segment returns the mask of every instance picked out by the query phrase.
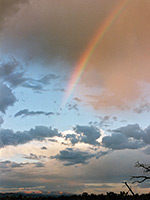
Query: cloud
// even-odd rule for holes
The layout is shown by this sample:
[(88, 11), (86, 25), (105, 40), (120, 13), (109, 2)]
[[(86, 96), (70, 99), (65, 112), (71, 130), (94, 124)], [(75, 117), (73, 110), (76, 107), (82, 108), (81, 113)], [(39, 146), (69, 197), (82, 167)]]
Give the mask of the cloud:
[(9, 87), (6, 85), (0, 82), (0, 97), (1, 95), (0, 102), (0, 111), (4, 113), (5, 113), (5, 112), (9, 106), (13, 106), (14, 104), (17, 100), (16, 98)]
[(33, 89), (34, 90), (44, 90), (44, 87), (50, 84), (52, 80), (55, 80), (59, 77), (54, 74), (48, 74), (38, 79), (34, 79), (26, 76), (25, 71), (18, 61), (14, 58), (10, 60), (12, 61), (6, 62), (1, 63), (0, 68), (1, 72), (0, 77), (1, 80), (8, 85), (13, 88), (20, 86)]
[(78, 104), (76, 103), (70, 104), (72, 103), (67, 103), (67, 105), (66, 105), (68, 108), (68, 110), (76, 110), (78, 112), (79, 111), (78, 106)]
[(24, 109), (19, 111), (13, 116), (17, 117), (20, 116), (24, 117), (31, 116), (43, 115), (47, 116), (54, 115), (54, 113), (52, 112), (36, 111), (29, 111), (28, 109)]
[(149, 126), (144, 130), (144, 134), (142, 136), (143, 140), (146, 144), (150, 144), (150, 126)]
[(127, 137), (128, 138), (133, 137), (131, 138), (137, 139), (141, 139), (143, 135), (144, 131), (142, 130), (138, 124), (128, 124), (127, 126), (119, 128), (115, 130), (112, 131), (114, 132), (121, 133)]
[(50, 126), (50, 128), (43, 126), (36, 126), (33, 130), (33, 128), (28, 131), (20, 131), (14, 132), (13, 130), (9, 129), (0, 129), (0, 148), (11, 145), (15, 146), (21, 144), (22, 144), (35, 140), (43, 141), (46, 138), (57, 136), (61, 136), (57, 129), (52, 129)]
[(82, 142), (88, 144), (95, 145), (99, 145), (99, 142), (97, 140), (101, 135), (100, 130), (97, 128), (93, 126), (83, 126), (78, 125), (72, 129), (76, 132), (74, 133), (73, 133), (65, 135), (65, 139), (70, 141), (73, 145), (79, 142)]
[(149, 112), (150, 110), (150, 103), (148, 102), (143, 102), (145, 103), (142, 102), (139, 106), (134, 109), (135, 112), (139, 114), (140, 114), (144, 112)]
[(72, 100), (78, 101), (76, 102), (81, 102), (82, 100), (80, 98), (76, 97)]
[(35, 163), (35, 167), (39, 167), (38, 168), (46, 166), (42, 163), (40, 162), (37, 163)]
[(47, 147), (44, 146), (40, 148), (43, 150), (47, 150)]
[(78, 136), (79, 134), (79, 141), (82, 142), (89, 144), (95, 145), (99, 145), (99, 142), (95, 141), (101, 136), (100, 130), (97, 128), (93, 126), (83, 126), (77, 125), (74, 129), (74, 130), (77, 134)]
[(117, 150), (122, 149), (136, 149), (140, 148), (144, 146), (144, 143), (142, 141), (138, 141), (136, 140), (130, 141), (125, 135), (117, 133), (118, 134), (112, 134), (111, 136), (107, 136), (103, 137), (102, 142), (102, 144), (106, 147), (110, 149), (116, 150), (119, 149)]
[(146, 129), (142, 130), (138, 124), (130, 124), (124, 127), (121, 127), (115, 130), (110, 131), (113, 132), (110, 136), (104, 136), (102, 139), (102, 144), (106, 147), (114, 150), (117, 149), (137, 149), (145, 146), (150, 143), (149, 135), (150, 136), (150, 131), (149, 125)]
[(8, 0), (4, 0), (6, 1), (0, 0), (0, 28), (1, 28), (3, 24), (4, 26), (5, 21), (6, 23), (7, 21), (10, 17), (18, 12), (21, 8), (22, 4), (28, 3), (29, 1), (30, 0), (23, 1), (25, 0), (12, 0), (14, 1)]
[(19, 168), (24, 166), (28, 164), (29, 163), (18, 163), (7, 160), (5, 161), (0, 161), (0, 169), (4, 169), (13, 168), (18, 168), (19, 166)]
[(145, 154), (150, 155), (150, 146), (146, 147), (143, 151)]
[(3, 118), (0, 116), (0, 125), (4, 122)]
[(78, 150), (77, 149), (67, 148), (67, 149), (60, 151), (60, 153), (55, 156), (51, 156), (52, 159), (61, 160), (59, 161), (65, 162), (64, 165), (67, 166), (79, 164), (87, 164), (89, 159), (90, 159), (95, 156), (94, 154), (90, 154), (90, 153)]
[(28, 159), (35, 160), (39, 160), (47, 158), (45, 157), (47, 156), (32, 154), (34, 153), (30, 153), (29, 157), (28, 155), (24, 155), (23, 158)]
[[(19, 55), (26, 59), (30, 57), (34, 61), (38, 62), (40, 60), (48, 63), (52, 62), (54, 65), (46, 65), (51, 67), (55, 66), (65, 70), (67, 70), (63, 68), (70, 67), (69, 73), (76, 65), (76, 64), (99, 28), (101, 26), (106, 22), (106, 20), (119, 3), (117, 0), (103, 1), (98, 1), (94, 0), (94, 3), (89, 0), (81, 2), (77, 2), (73, 0), (69, 2), (66, 0), (62, 2), (40, 1), (37, 6), (36, 0), (32, 0), (32, 4), (27, 5), (27, 9), (22, 9), (18, 18), (12, 18), (6, 32), (3, 33), (2, 46), (6, 52), (14, 52), (14, 54)], [(143, 93), (143, 86), (141, 86), (141, 82), (149, 83), (149, 57), (148, 53), (149, 49), (150, 37), (149, 39), (150, 28), (147, 24), (150, 16), (149, 12), (150, 2), (144, 0), (141, 2), (137, 1), (133, 2), (131, 0), (125, 8), (108, 29), (105, 33), (102, 41), (98, 44), (93, 54), (88, 60), (87, 67), (83, 74), (81, 82), (88, 88), (92, 89), (96, 88), (96, 95), (91, 95), (90, 99), (86, 99), (96, 110), (104, 107), (116, 107), (122, 109), (128, 108), (130, 102), (136, 101)], [(33, 82), (30, 79), (30, 85), (28, 82), (24, 83), (24, 87), (30, 87), (36, 89), (40, 89), (40, 85), (35, 87)], [(55, 63), (59, 61), (59, 65)]]

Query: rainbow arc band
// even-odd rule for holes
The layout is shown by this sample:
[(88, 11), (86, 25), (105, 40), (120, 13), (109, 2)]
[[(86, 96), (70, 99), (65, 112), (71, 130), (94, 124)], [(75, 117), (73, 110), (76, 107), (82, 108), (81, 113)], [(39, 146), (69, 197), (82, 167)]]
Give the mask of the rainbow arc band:
[(82, 75), (87, 66), (87, 64), (92, 55), (99, 44), (102, 40), (104, 36), (106, 33), (117, 19), (120, 15), (125, 9), (130, 0), (122, 0), (112, 11), (110, 14), (104, 21), (100, 26), (98, 30), (91, 40), (87, 46), (87, 47), (83, 53), (82, 54), (74, 69), (71, 77), (69, 82), (67, 86), (66, 92), (63, 101), (63, 106), (65, 106), (65, 105), (68, 100), (68, 99), (75, 88), (77, 84), (81, 78)]

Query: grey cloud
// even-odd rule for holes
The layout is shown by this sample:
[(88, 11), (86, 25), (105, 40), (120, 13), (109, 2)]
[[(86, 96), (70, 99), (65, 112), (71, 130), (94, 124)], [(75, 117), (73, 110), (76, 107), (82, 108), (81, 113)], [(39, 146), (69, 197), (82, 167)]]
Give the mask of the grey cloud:
[(0, 116), (0, 125), (4, 122), (3, 118)]
[(55, 80), (59, 77), (54, 74), (49, 74), (42, 77), (43, 78), (35, 79), (31, 78), (26, 76), (25, 72), (23, 68), (17, 60), (13, 58), (10, 62), (2, 63), (1, 62), (0, 69), (1, 70), (0, 79), (3, 81), (7, 84), (9, 84), (9, 86), (14, 88), (15, 87), (20, 86), (33, 89), (34, 90), (44, 90), (44, 88), (45, 86), (50, 84), (52, 80)]
[(50, 126), (50, 128), (43, 126), (37, 126), (33, 129), (28, 130), (30, 131), (20, 131), (14, 132), (13, 130), (7, 129), (0, 129), (0, 148), (10, 145), (17, 146), (15, 145), (23, 144), (29, 142), (33, 140), (37, 140), (42, 141), (46, 138), (57, 136), (61, 136), (57, 129), (52, 129)]
[(5, 113), (6, 109), (10, 106), (13, 106), (14, 104), (17, 100), (16, 98), (9, 87), (7, 85), (3, 84), (0, 82), (0, 97), (1, 95), (0, 102), (0, 111), (4, 113)]
[(150, 110), (150, 103), (148, 102), (144, 102), (143, 104), (142, 102), (139, 106), (134, 109), (135, 112), (139, 114), (143, 113), (144, 112), (149, 112)]
[(20, 116), (24, 117), (31, 116), (43, 115), (47, 116), (54, 115), (54, 113), (52, 112), (36, 111), (29, 111), (28, 109), (24, 109), (19, 111), (13, 116), (17, 117)]
[(145, 154), (150, 155), (150, 146), (146, 147), (143, 151)]
[(47, 147), (44, 146), (40, 148), (43, 150), (47, 150)]
[(70, 141), (73, 145), (79, 142), (81, 142), (94, 145), (99, 145), (99, 142), (95, 141), (101, 136), (100, 131), (99, 129), (93, 126), (84, 126), (76, 125), (78, 126), (74, 127), (74, 131), (77, 133), (73, 134), (67, 134), (65, 137), (66, 140), (70, 140)]
[(29, 157), (28, 155), (24, 155), (23, 158), (28, 159), (35, 160), (39, 160), (47, 158), (45, 157), (47, 156), (32, 154), (34, 153), (30, 153)]
[(150, 126), (149, 126), (144, 130), (144, 134), (142, 136), (143, 140), (146, 144), (150, 144)]
[(130, 137), (132, 137), (136, 139), (141, 139), (144, 132), (140, 127), (138, 124), (128, 124), (127, 126), (119, 128), (115, 130), (112, 131), (115, 132), (116, 132), (124, 134), (125, 136), (129, 138)]
[(73, 104), (69, 103), (67, 104), (68, 110), (74, 110), (79, 111), (78, 106), (79, 105), (75, 103)]
[(15, 168), (22, 167), (28, 164), (29, 163), (18, 163), (7, 160), (5, 161), (0, 161), (0, 169), (2, 169)]
[(106, 115), (102, 117), (97, 117), (100, 119), (100, 123), (99, 124), (101, 127), (104, 126), (106, 127), (111, 125), (113, 122), (117, 121), (117, 117), (115, 116), (111, 117), (111, 116)]
[(67, 148), (67, 149), (60, 151), (60, 153), (55, 156), (51, 156), (52, 159), (61, 160), (59, 161), (65, 162), (64, 165), (67, 166), (79, 164), (87, 164), (89, 159), (90, 159), (96, 155), (94, 154), (90, 154), (90, 153), (78, 150), (77, 149)]
[(83, 126), (77, 125), (74, 129), (74, 131), (78, 134), (80, 139), (78, 140), (81, 142), (82, 142), (94, 145), (99, 145), (99, 142), (95, 141), (101, 136), (100, 130), (97, 128), (93, 126)]
[(131, 141), (124, 135), (120, 133), (113, 133), (111, 136), (107, 136), (103, 137), (102, 142), (105, 147), (116, 150), (119, 149), (117, 150), (122, 149), (136, 149), (140, 148), (144, 146), (144, 142), (135, 140)]
[(35, 163), (35, 167), (39, 167), (37, 168), (41, 167), (44, 167), (45, 165), (43, 163), (39, 162), (37, 163)]
[(144, 129), (140, 128), (141, 127), (137, 124), (128, 124), (127, 126), (123, 127), (121, 127), (115, 130), (111, 130), (111, 132), (114, 132), (109, 136), (107, 136), (103, 137), (102, 142), (105, 147), (112, 149), (127, 149), (125, 148), (132, 149), (137, 149), (145, 146), (148, 144), (150, 144), (150, 126)]
[(73, 145), (79, 142), (79, 140), (80, 140), (78, 136), (74, 134), (67, 134), (65, 137), (66, 141), (67, 140), (69, 139)]
[(108, 154), (113, 151), (109, 150), (107, 151), (101, 151), (97, 153), (96, 158), (99, 159), (99, 158)]

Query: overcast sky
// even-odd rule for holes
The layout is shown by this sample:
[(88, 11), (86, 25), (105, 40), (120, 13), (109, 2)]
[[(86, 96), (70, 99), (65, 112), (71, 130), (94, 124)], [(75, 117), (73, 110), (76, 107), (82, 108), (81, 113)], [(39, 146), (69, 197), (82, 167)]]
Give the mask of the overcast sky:
[[(101, 193), (109, 191), (119, 192), (128, 188), (123, 187), (123, 181), (131, 182), (129, 176), (143, 173), (134, 167), (136, 162), (150, 163), (149, 155), (150, 151), (150, 97), (149, 93), (150, 85), (150, 55), (150, 21), (150, 0), (65, 0), (61, 1), (55, 0), (0, 0), (0, 192), (33, 191), (61, 191), (75, 193), (81, 193), (85, 191), (91, 193)], [(99, 41), (90, 55), (81, 76), (74, 74), (78, 64), (101, 27), (105, 25), (107, 20), (109, 22), (103, 36)], [(132, 187), (135, 192), (148, 192), (148, 183), (139, 185), (135, 183)], [(73, 77), (79, 78), (74, 87), (69, 90)]]

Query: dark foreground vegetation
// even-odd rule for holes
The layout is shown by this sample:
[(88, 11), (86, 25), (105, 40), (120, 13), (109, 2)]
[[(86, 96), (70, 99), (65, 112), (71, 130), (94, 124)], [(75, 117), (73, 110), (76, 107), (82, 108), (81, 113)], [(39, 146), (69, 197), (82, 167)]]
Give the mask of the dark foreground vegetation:
[(86, 193), (81, 194), (83, 195), (73, 195), (63, 196), (65, 195), (59, 196), (52, 196), (44, 195), (26, 194), (21, 194), (17, 193), (17, 194), (12, 193), (4, 194), (0, 194), (0, 200), (150, 200), (150, 192), (149, 194), (145, 194), (139, 195), (137, 194), (133, 196), (134, 195), (129, 195), (124, 192), (120, 192), (120, 194), (118, 194), (111, 192), (106, 193), (108, 194), (101, 194), (97, 195), (93, 194), (89, 195)]

